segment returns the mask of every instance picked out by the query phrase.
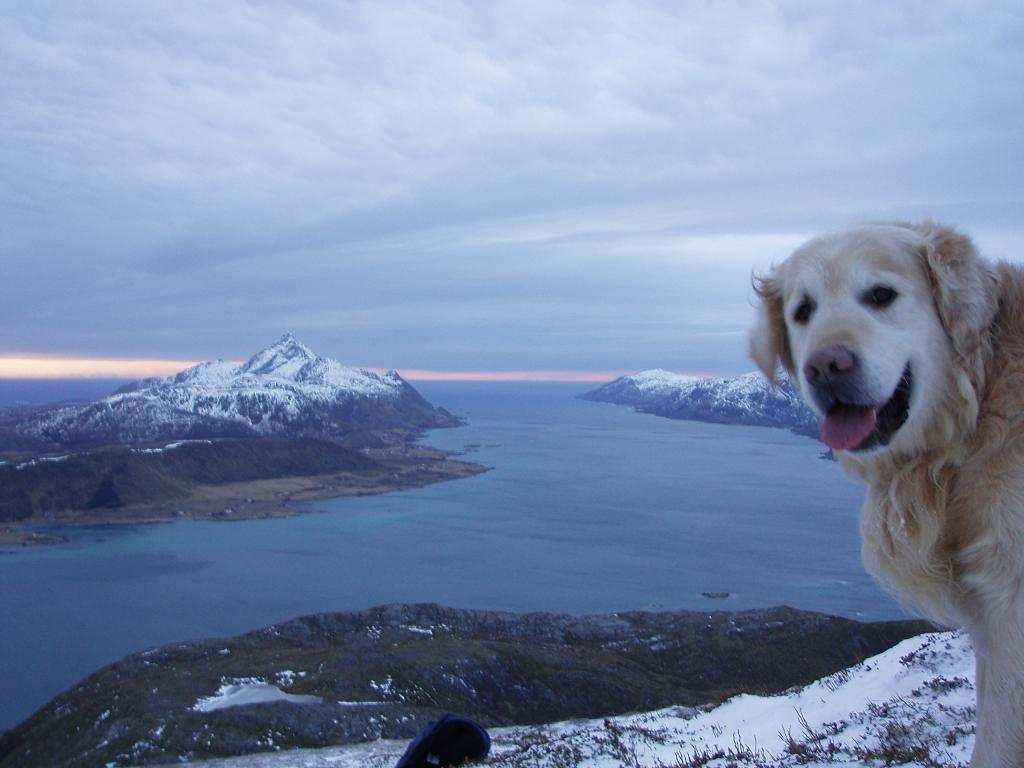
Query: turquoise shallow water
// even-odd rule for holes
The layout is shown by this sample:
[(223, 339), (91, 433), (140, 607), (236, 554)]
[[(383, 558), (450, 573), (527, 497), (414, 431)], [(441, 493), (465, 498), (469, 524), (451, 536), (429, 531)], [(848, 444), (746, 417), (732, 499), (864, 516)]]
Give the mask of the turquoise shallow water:
[[(72, 544), (53, 548), (8, 551), (0, 556), (0, 728), (12, 725), (61, 690), (103, 664), (157, 643), (237, 633), (310, 612), (360, 608), (386, 602), (431, 601), (466, 607), (587, 612), (648, 608), (741, 609), (782, 603), (863, 618), (894, 618), (903, 614), (864, 574), (859, 564), (856, 516), (862, 493), (832, 462), (820, 460), (817, 442), (781, 431), (672, 421), (573, 398), (579, 385), (437, 384), (418, 387), (430, 400), (470, 419), (469, 427), (432, 432), (426, 442), (449, 449), (470, 449), (469, 457), (494, 468), (482, 476), (384, 496), (314, 502), (306, 506), (325, 512), (283, 520), (70, 529)], [(703, 591), (729, 591), (730, 599), (709, 600)]]

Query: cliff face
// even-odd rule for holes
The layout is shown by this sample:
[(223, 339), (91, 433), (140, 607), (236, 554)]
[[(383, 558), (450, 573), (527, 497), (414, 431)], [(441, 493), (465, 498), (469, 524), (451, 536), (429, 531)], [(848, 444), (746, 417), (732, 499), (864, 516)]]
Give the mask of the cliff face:
[(448, 609), (433, 605), (397, 605), (360, 612), (310, 616), (230, 639), (178, 644), (139, 653), (100, 671), (52, 701), (30, 719), (0, 738), (0, 766), (51, 765), (148, 765), (202, 758), (410, 736), (443, 710), (457, 711), (478, 718), (490, 726), (547, 722), (717, 701), (739, 692), (774, 693), (834, 672), (929, 628), (919, 621), (866, 623), (783, 608), (737, 613), (626, 613), (581, 617)]
[(819, 433), (817, 418), (804, 402), (793, 384), (784, 378), (773, 388), (761, 374), (751, 373), (735, 377), (715, 378), (701, 378), (676, 374), (660, 370), (650, 370), (621, 378), (580, 396), (582, 399), (631, 406), (639, 411), (669, 418), (751, 426), (781, 427), (803, 435), (817, 438)]

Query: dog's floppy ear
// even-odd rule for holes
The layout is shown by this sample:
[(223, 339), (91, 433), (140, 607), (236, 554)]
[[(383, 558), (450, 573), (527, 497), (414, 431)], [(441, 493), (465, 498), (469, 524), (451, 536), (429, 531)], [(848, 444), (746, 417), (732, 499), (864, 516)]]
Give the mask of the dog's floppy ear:
[(785, 321), (782, 292), (773, 273), (762, 275), (753, 275), (752, 280), (753, 289), (760, 300), (757, 319), (749, 335), (749, 354), (770, 381), (775, 382), (779, 363), (792, 373), (793, 363)]
[(997, 278), (991, 266), (981, 258), (970, 239), (952, 228), (931, 222), (926, 222), (915, 228), (924, 238), (921, 255), (931, 282), (935, 305), (960, 363), (977, 384), (983, 375), (985, 358), (988, 353), (990, 332), (998, 307)]

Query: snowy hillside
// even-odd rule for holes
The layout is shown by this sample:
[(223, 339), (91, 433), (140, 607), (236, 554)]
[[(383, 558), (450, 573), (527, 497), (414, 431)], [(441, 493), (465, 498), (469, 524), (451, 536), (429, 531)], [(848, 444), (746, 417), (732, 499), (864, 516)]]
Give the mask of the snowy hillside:
[[(536, 727), (508, 728), (493, 730), (494, 748), (488, 764), (510, 768), (703, 768), (788, 768), (792, 766), (863, 766), (900, 765), (927, 768), (967, 766), (974, 738), (974, 659), (967, 637), (960, 633), (935, 633), (907, 639), (891, 649), (846, 670), (778, 696), (741, 695), (711, 709), (672, 708), (637, 715)], [(316, 750), (300, 750), (193, 764), (213, 768), (318, 768), (392, 768), (404, 749), (406, 742), (380, 741), (365, 745)]]
[(706, 378), (677, 374), (658, 369), (653, 369), (617, 379), (581, 396), (582, 399), (632, 406), (639, 411), (670, 418), (752, 426), (782, 427), (807, 436), (818, 437), (817, 418), (805, 404), (794, 386), (784, 378), (774, 388), (760, 373), (749, 373), (734, 377)]
[(112, 395), (97, 402), (37, 412), (17, 427), (21, 436), (56, 445), (132, 442), (205, 437), (292, 436), (342, 437), (354, 430), (409, 430), (456, 425), (459, 421), (442, 409), (433, 407), (395, 371), (381, 373), (347, 366), (317, 355), (288, 333), (240, 366), (222, 360), (202, 363), (171, 377), (144, 379), (125, 386)]

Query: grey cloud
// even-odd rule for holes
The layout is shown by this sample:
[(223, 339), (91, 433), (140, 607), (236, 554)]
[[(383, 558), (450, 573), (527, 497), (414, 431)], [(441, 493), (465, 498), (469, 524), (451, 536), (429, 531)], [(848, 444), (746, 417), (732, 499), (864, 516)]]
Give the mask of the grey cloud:
[(1022, 244), (1021, 158), (1024, 27), (1017, 4), (874, 3), (826, 8), (817, 3), (261, 3), (206, 6), (106, 3), (0, 9), (0, 244), (4, 275), (0, 308), (0, 351), (183, 357), (241, 354), (288, 326), (325, 351), (367, 364), (443, 368), (549, 368), (564, 360), (582, 367), (742, 368), (748, 273), (816, 230), (864, 218), (938, 216), (961, 223), (1001, 255), (1014, 256)]

